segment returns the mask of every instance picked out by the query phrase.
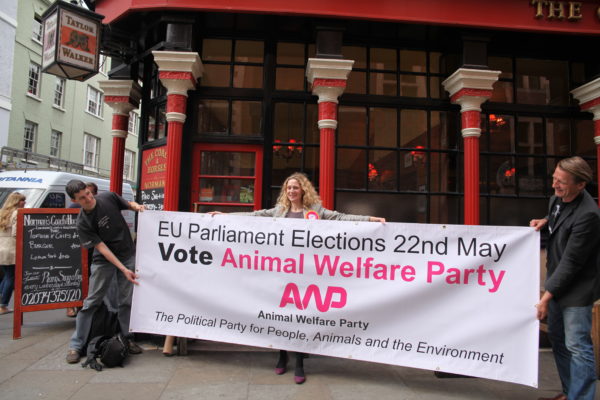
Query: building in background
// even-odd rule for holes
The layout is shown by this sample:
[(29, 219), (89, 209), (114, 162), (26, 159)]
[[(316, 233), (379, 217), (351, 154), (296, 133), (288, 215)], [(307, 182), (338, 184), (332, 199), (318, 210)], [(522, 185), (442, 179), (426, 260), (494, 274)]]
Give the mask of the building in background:
[[(5, 0), (0, 5), (0, 39), (0, 56), (0, 76), (7, 77), (12, 76), (13, 70), (13, 60), (15, 41), (15, 37), (17, 26), (17, 0)], [(5, 146), (8, 140), (10, 113), (12, 108), (11, 79), (2, 79), (0, 82), (0, 147)]]
[[(110, 66), (110, 58), (101, 57), (100, 73), (84, 82), (71, 81), (41, 72), (42, 34), (41, 16), (53, 2), (48, 0), (19, 0), (14, 2), (16, 35), (2, 36), (0, 65), (3, 71), (9, 67), (5, 62), (10, 55), (12, 74), (2, 74), (11, 78), (0, 81), (2, 98), (1, 111), (5, 111), (4, 86), (8, 85), (10, 122), (0, 127), (1, 153), (1, 169), (49, 169), (81, 173), (86, 175), (108, 177), (110, 173), (112, 153), (112, 110), (104, 101), (104, 94), (98, 82), (107, 79)], [(136, 113), (130, 120), (129, 133), (126, 143), (123, 178), (135, 187), (137, 179), (138, 118)], [(7, 22), (0, 27), (4, 30), (13, 25)], [(3, 2), (3, 8), (12, 1)], [(11, 21), (2, 15), (2, 21)]]
[[(349, 213), (375, 215), (400, 222), (526, 225), (532, 215), (543, 215), (552, 190), (550, 176), (558, 159), (574, 155), (583, 156), (597, 172), (600, 141), (600, 69), (597, 51), (600, 40), (600, 5), (595, 1), (456, 0), (451, 2), (427, 0), (352, 2), (307, 0), (302, 2), (169, 0), (86, 0), (86, 4), (105, 17), (104, 51), (119, 59), (120, 65), (112, 71), (110, 79), (143, 82), (140, 133), (142, 200), (160, 209), (199, 211), (218, 209), (229, 211), (271, 207), (286, 175), (302, 170), (316, 183), (326, 206)], [(597, 185), (588, 186), (597, 198)]]

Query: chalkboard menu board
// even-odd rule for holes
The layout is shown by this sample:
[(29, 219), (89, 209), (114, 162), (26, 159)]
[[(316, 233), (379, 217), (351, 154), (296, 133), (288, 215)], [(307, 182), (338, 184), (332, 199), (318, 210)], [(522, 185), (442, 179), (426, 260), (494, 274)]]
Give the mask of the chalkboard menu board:
[(78, 209), (19, 209), (17, 223), (17, 253), (15, 281), (15, 323), (20, 312), (57, 308), (80, 306), (87, 293), (87, 251), (82, 251), (76, 227)]
[(147, 210), (159, 211), (163, 210), (164, 198), (164, 188), (157, 188), (155, 189), (151, 189), (141, 190), (141, 202)]
[(163, 210), (164, 200), (164, 190), (166, 178), (167, 154), (165, 146), (154, 148), (142, 151), (140, 186), (141, 199), (140, 204), (143, 204), (147, 210), (154, 210), (158, 211)]

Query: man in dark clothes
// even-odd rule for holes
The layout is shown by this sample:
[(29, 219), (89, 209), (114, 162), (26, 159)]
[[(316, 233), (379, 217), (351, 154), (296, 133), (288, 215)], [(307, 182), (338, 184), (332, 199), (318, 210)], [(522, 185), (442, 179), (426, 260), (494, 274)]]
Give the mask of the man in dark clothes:
[[(72, 318), (76, 317), (77, 314), (81, 308), (79, 307), (68, 307), (66, 312), (66, 316)], [(86, 186), (92, 193), (95, 197), (98, 193), (98, 187), (95, 183), (91, 182), (86, 182)], [(88, 249), (88, 275), (91, 274), (91, 266), (93, 255), (93, 248)], [(72, 202), (69, 206), (69, 208), (82, 208), (77, 202)]]
[[(121, 331), (124, 335), (128, 335), (133, 284), (138, 284), (134, 270), (135, 258), (135, 248), (127, 225), (120, 210), (144, 211), (144, 207), (135, 202), (128, 202), (113, 192), (102, 192), (95, 197), (83, 181), (72, 180), (67, 183), (66, 190), (72, 201), (78, 203), (82, 208), (77, 219), (77, 228), (83, 248), (94, 248), (88, 296), (84, 301), (83, 307), (77, 316), (75, 331), (71, 338), (66, 359), (68, 363), (77, 363), (80, 359), (84, 344), (91, 328), (93, 314), (102, 301), (112, 281), (115, 266), (121, 273), (117, 274), (118, 296), (118, 318)], [(129, 349), (131, 354), (139, 354), (143, 350), (129, 338)]]
[(572, 157), (559, 161), (553, 175), (554, 196), (550, 199), (548, 215), (544, 218), (531, 220), (530, 225), (537, 230), (547, 226), (549, 233), (547, 252), (547, 277), (545, 283), (545, 291), (537, 307), (538, 319), (548, 318), (548, 333), (561, 382), (563, 391), (551, 400), (593, 400), (595, 396), (596, 377), (594, 351), (591, 336), (592, 308), (597, 296), (597, 282), (600, 265), (600, 214), (598, 206), (585, 189), (586, 184), (592, 180), (593, 174), (588, 164), (581, 157)]

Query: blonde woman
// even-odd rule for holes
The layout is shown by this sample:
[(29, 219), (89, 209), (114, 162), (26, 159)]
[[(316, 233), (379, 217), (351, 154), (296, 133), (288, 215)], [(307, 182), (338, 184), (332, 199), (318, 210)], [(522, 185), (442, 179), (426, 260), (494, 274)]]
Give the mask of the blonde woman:
[[(284, 182), (277, 200), (277, 204), (274, 208), (233, 214), (266, 217), (297, 218), (335, 220), (356, 221), (365, 221), (385, 223), (385, 219), (378, 217), (346, 214), (335, 211), (329, 210), (322, 206), (320, 198), (314, 187), (308, 178), (302, 173), (296, 172), (289, 176)], [(303, 359), (307, 356), (303, 353), (296, 353), (296, 362), (294, 376), (294, 381), (298, 384), (303, 384), (306, 380), (303, 364)], [(287, 371), (288, 353), (284, 350), (280, 350), (279, 358), (275, 370), (276, 374), (281, 375)], [(219, 214), (220, 212), (213, 211), (208, 214)]]
[(6, 314), (12, 311), (8, 307), (14, 288), (15, 267), (16, 233), (17, 209), (25, 206), (25, 196), (17, 192), (13, 192), (7, 198), (4, 204), (0, 210), (0, 266), (5, 274), (0, 285), (0, 293), (1, 297), (0, 310), (0, 315)]

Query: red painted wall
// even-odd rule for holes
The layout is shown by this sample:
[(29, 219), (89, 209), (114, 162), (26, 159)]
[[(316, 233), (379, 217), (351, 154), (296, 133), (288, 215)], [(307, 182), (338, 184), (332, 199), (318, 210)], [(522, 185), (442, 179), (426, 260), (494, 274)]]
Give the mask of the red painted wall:
[(186, 10), (260, 13), (315, 16), (434, 24), (468, 26), (517, 30), (557, 32), (600, 35), (600, 4), (597, 0), (576, 1), (556, 1), (564, 6), (565, 17), (569, 15), (570, 5), (581, 3), (581, 18), (573, 21), (553, 19), (548, 19), (548, 6), (543, 6), (543, 17), (536, 18), (537, 8), (531, 4), (531, 0), (429, 0), (375, 0), (371, 1), (357, 0), (312, 0), (292, 1), (268, 0), (96, 0), (96, 12), (105, 16), (103, 23), (108, 24), (132, 12), (155, 10)]

